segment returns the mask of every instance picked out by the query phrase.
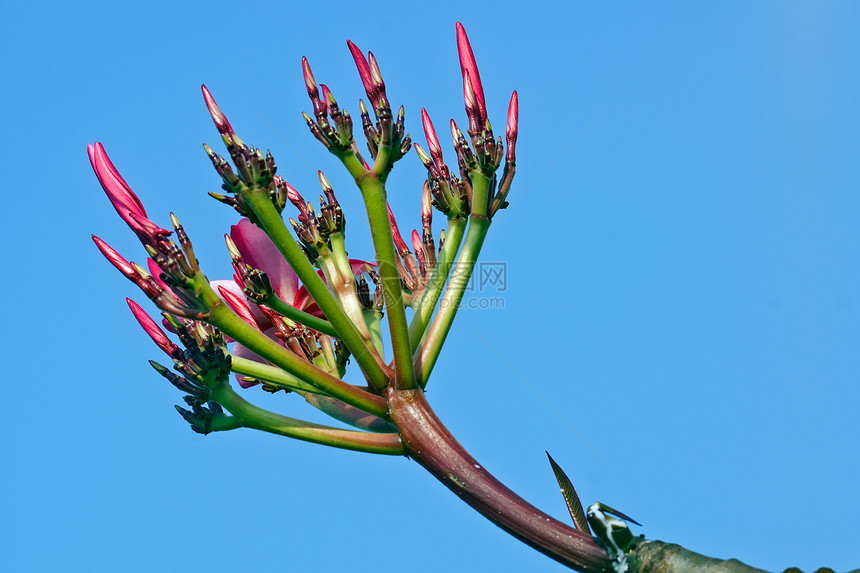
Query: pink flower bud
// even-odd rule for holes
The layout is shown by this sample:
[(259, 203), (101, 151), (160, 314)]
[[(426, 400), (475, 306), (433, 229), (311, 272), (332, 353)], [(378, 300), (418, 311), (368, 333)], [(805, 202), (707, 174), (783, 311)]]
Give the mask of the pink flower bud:
[(422, 225), (426, 231), (429, 230), (432, 220), (432, 215), (433, 211), (432, 206), (432, 197), (431, 188), (429, 182), (425, 179), (422, 194)]
[(125, 298), (133, 314), (143, 329), (152, 339), (158, 347), (168, 355), (175, 358), (181, 358), (182, 352), (177, 345), (170, 340), (157, 324), (136, 302), (129, 298)]
[(322, 92), (322, 98), (327, 110), (331, 115), (331, 104), (330, 106), (331, 93), (328, 87), (324, 84), (319, 84)]
[(133, 230), (138, 231), (138, 226), (130, 214), (134, 214), (144, 218), (148, 217), (140, 200), (132, 191), (110, 160), (101, 143), (97, 142), (93, 145), (88, 145), (88, 155), (93, 169), (100, 183), (118, 214)]
[(479, 117), (482, 121), (480, 128), (483, 129), (487, 116), (484, 95), (481, 81), (476, 62), (466, 33), (461, 23), (456, 23), (456, 30), (458, 53), (460, 61), (461, 71), (465, 80), (467, 73), (471, 78), (471, 87), (474, 93)]
[(162, 237), (166, 237), (172, 234), (172, 232), (163, 228), (162, 228), (144, 216), (137, 215), (131, 211), (128, 215), (136, 225), (131, 227), (140, 235), (142, 232), (144, 236), (140, 238), (155, 241)]
[(506, 139), (507, 145), (506, 162), (515, 162), (516, 156), (515, 149), (518, 133), (518, 98), (517, 91), (514, 91), (511, 98), (508, 111), (506, 129)]
[(463, 137), (462, 133), (456, 124), (455, 120), (451, 119), (450, 124), (451, 133), (453, 141), (455, 147), (459, 147), (460, 138)]
[(169, 292), (172, 292), (165, 282), (160, 278), (163, 271), (154, 260), (150, 257), (148, 257), (146, 262), (149, 273), (158, 284), (165, 290)]
[(124, 275), (129, 278), (136, 274), (134, 269), (130, 263), (115, 250), (97, 236), (92, 235), (92, 238), (98, 248), (108, 261)]
[(433, 125), (429, 115), (423, 107), (421, 111), (422, 122), (428, 147), (433, 158), (439, 168), (444, 164), (442, 154), (442, 150), (440, 145)]
[(347, 43), (353, 57), (360, 76), (362, 83), (373, 108), (376, 109), (378, 104), (378, 97), (377, 93), (368, 63), (360, 49), (354, 44), (347, 39)]
[(384, 83), (377, 61), (372, 52), (368, 52), (368, 62), (373, 86), (377, 92), (384, 90)]
[(220, 109), (209, 91), (204, 84), (201, 87), (206, 105), (211, 116), (218, 130), (222, 135), (233, 134), (233, 130), (229, 122), (226, 117)]
[(417, 230), (413, 230), (411, 235), (411, 239), (415, 255), (421, 267), (425, 267), (425, 255), (422, 240), (420, 235)]
[(307, 91), (312, 100), (319, 97), (317, 86), (308, 61), (306, 57), (302, 57), (302, 69)]
[(398, 251), (402, 256), (409, 252), (409, 248), (403, 239), (401, 235), (394, 216), (389, 204), (387, 204), (388, 214), (394, 243)]
[(473, 84), (471, 79), (471, 75), (467, 69), (463, 75), (464, 89), (464, 102), (469, 124), (469, 129), (473, 132), (480, 132), (484, 126), (480, 120), (483, 119), (483, 124), (486, 124), (486, 117), (482, 118), (480, 112), (475, 94), (473, 90)]
[(433, 169), (435, 168), (433, 160), (430, 155), (429, 156), (417, 142), (413, 146), (419, 158), (427, 169)]
[(288, 183), (286, 183), (287, 193), (288, 200), (301, 210), (305, 206), (305, 201), (298, 191), (294, 188)]
[(250, 308), (244, 300), (224, 287), (225, 286), (218, 285), (218, 291), (221, 296), (234, 311), (248, 324), (259, 330), (259, 327)]

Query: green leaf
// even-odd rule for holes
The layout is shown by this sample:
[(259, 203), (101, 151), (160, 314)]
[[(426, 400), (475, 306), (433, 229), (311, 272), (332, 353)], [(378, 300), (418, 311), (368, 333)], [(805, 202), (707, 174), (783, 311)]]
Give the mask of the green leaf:
[(547, 451), (546, 454), (548, 458), (571, 516), (576, 527), (585, 533), (590, 534), (590, 528), (584, 511), (579, 498), (570, 480), (563, 471), (553, 459)]

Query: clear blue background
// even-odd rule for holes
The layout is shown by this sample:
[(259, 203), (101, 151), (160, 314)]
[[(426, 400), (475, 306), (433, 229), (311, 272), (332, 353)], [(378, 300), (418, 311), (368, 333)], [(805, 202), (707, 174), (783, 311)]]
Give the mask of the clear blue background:
[[(230, 276), (222, 238), (236, 214), (205, 196), (220, 185), (199, 144), (219, 142), (198, 90), (205, 81), (245, 141), (273, 151), (286, 178), (309, 197), (317, 195), (316, 168), (325, 169), (346, 207), (353, 256), (371, 253), (357, 194), (337, 164), (308, 133), (298, 112), (309, 109), (300, 72), (301, 55), (353, 113), (362, 90), (344, 41), (349, 38), (378, 55), (392, 102), (406, 105), (408, 130), (423, 144), (418, 113), (426, 105), (444, 136), (448, 117), (464, 122), (453, 23), (463, 21), (476, 51), (493, 124), (501, 128), (511, 89), (520, 90), (520, 155), (511, 208), (497, 217), (483, 256), (509, 265), (504, 309), (463, 311), (430, 384), (430, 400), (454, 433), (487, 468), (536, 505), (564, 519), (566, 511), (543, 453), (548, 449), (571, 476), (584, 501), (602, 500), (640, 520), (643, 534), (771, 570), (858, 567), (860, 346), (860, 5), (847, 2), (644, 3), (591, 5), (533, 0), (521, 3), (424, 2), (410, 7), (348, 3), (13, 3), (4, 8), (0, 49), (3, 185), (4, 408), (0, 489), (0, 554), (7, 570), (22, 571), (438, 570), (559, 571), (563, 568), (490, 525), (411, 461), (344, 452), (244, 430), (200, 437), (172, 411), (181, 396), (150, 369), (145, 360), (162, 356), (133, 321), (122, 297), (145, 298), (101, 258), (88, 237), (95, 232), (131, 258), (143, 260), (143, 252), (110, 207), (87, 164), (85, 145), (99, 139), (155, 219), (164, 224), (171, 209), (180, 216), (210, 277)], [(395, 169), (389, 189), (403, 228), (417, 226), (422, 170), (412, 155)], [(250, 390), (247, 396), (295, 416), (313, 415), (305, 403)]]

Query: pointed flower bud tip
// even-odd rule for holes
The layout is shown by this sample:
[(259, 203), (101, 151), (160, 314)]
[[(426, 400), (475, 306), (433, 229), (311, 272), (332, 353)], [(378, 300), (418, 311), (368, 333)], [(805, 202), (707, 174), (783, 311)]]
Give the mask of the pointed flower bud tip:
[(112, 265), (125, 275), (128, 276), (134, 273), (134, 269), (129, 262), (122, 257), (119, 253), (98, 237), (92, 234), (92, 238), (99, 250)]
[(145, 332), (149, 335), (159, 348), (169, 355), (170, 355), (178, 348), (166, 335), (157, 324), (146, 312), (146, 311), (130, 298), (125, 299), (134, 316)]
[(455, 120), (451, 119), (450, 124), (451, 133), (452, 137), (455, 147), (459, 145), (459, 140), (462, 135), (461, 131), (456, 124)]
[(300, 193), (288, 183), (286, 183), (287, 192), (287, 196), (291, 203), (299, 207), (304, 204), (304, 200)]
[(201, 86), (205, 102), (209, 112), (218, 130), (222, 134), (232, 134), (233, 130), (229, 122), (226, 117), (220, 109), (209, 91), (204, 84)]
[(481, 120), (486, 120), (486, 108), (481, 80), (471, 46), (468, 37), (462, 24), (458, 22), (456, 25), (456, 32), (458, 52), (462, 74), (465, 80), (467, 72), (471, 77), (471, 86), (475, 96), (479, 116)]
[(516, 89), (512, 95), (509, 105), (506, 128), (506, 136), (509, 143), (512, 139), (516, 140), (518, 133), (518, 95)]
[(374, 86), (377, 90), (384, 89), (384, 82), (377, 62), (372, 52), (368, 52), (368, 60), (371, 77)]
[(313, 100), (318, 96), (318, 89), (308, 61), (306, 57), (302, 57), (302, 69), (307, 91)]
[(428, 218), (432, 216), (432, 197), (431, 188), (429, 182), (425, 179), (422, 191), (422, 218)]
[(423, 256), (423, 245), (421, 236), (417, 230), (413, 230), (411, 234), (411, 238), (413, 249), (416, 255), (421, 252)]
[(241, 254), (234, 242), (230, 236), (230, 235), (225, 233), (224, 237), (226, 245), (231, 256), (231, 258), (241, 258)]
[(416, 152), (423, 164), (429, 168), (433, 165), (432, 159), (421, 147), (417, 142), (414, 145)]
[(318, 172), (318, 176), (321, 187), (325, 190), (329, 190), (333, 189), (326, 177), (321, 170), (319, 171)]
[(334, 98), (332, 97), (329, 89), (326, 84), (319, 84), (322, 92), (322, 98), (327, 105), (330, 105)]
[(221, 296), (240, 318), (250, 325), (258, 329), (259, 328), (251, 310), (243, 299), (221, 285), (218, 286), (218, 291)]
[(408, 247), (403, 239), (392, 210), (389, 204), (387, 202), (387, 207), (390, 225), (394, 243), (397, 249), (401, 254), (409, 251)]
[(129, 212), (143, 217), (147, 216), (141, 201), (132, 191), (108, 157), (101, 143), (97, 142), (88, 146), (88, 155), (93, 169), (103, 189), (119, 215), (133, 230), (137, 231), (134, 221), (129, 217)]
[(364, 88), (374, 108), (376, 107), (376, 90), (373, 84), (370, 68), (361, 50), (351, 41), (347, 40), (347, 43), (356, 65)]
[(438, 140), (438, 138), (429, 115), (423, 107), (421, 113), (423, 126), (429, 150), (434, 159), (438, 163), (442, 163), (442, 150)]

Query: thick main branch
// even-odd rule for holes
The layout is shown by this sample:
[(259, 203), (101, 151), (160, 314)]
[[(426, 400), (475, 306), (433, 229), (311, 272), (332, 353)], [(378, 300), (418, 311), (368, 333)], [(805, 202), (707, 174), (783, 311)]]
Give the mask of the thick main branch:
[(492, 522), (522, 541), (559, 562), (580, 571), (593, 573), (611, 570), (609, 558), (605, 550), (596, 544), (593, 538), (558, 521), (531, 505), (501, 483), (472, 458), (447, 430), (425, 400), (423, 390), (417, 389), (401, 391), (390, 387), (387, 392), (391, 419), (398, 427), (406, 453), (414, 459), (462, 499)]

